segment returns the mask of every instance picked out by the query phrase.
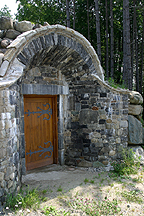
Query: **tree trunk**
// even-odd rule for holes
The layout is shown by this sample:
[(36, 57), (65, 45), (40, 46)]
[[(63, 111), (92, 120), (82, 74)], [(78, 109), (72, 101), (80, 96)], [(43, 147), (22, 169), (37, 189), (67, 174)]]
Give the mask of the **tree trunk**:
[(73, 9), (74, 7), (73, 12), (73, 28), (75, 31), (75, 0), (73, 0)]
[[(140, 93), (142, 93), (143, 78), (143, 62), (144, 62), (143, 58), (143, 54), (144, 40), (144, 9), (142, 13), (143, 17), (143, 30), (142, 37), (141, 50), (141, 63), (140, 76)], [(144, 111), (143, 114), (144, 116)]]
[(128, 87), (131, 91), (132, 89), (132, 84), (131, 67), (131, 57), (130, 40), (130, 27), (129, 10), (129, 0), (123, 0), (123, 76), (124, 82), (127, 88)]
[(70, 19), (69, 6), (69, 0), (66, 0), (66, 8), (67, 22), (67, 27), (70, 27)]
[(136, 65), (136, 91), (140, 92), (139, 91), (139, 77), (138, 62), (138, 40), (137, 36), (138, 38), (137, 31), (137, 24), (136, 15), (137, 17), (136, 12), (136, 0), (134, 0), (134, 25), (133, 23), (134, 27), (134, 33), (135, 37), (134, 35), (135, 47), (135, 51)]
[(89, 0), (87, 0), (87, 18), (88, 32), (88, 39), (90, 42), (90, 34), (89, 21)]
[(101, 39), (100, 30), (100, 26), (99, 11), (98, 0), (95, 0), (95, 6), (96, 20), (96, 29), (97, 43), (97, 53), (100, 61), (101, 63)]
[(109, 74), (108, 65), (109, 61), (108, 48), (108, 11), (107, 4), (107, 0), (105, 0), (106, 15), (106, 74), (107, 80), (109, 78)]
[(111, 51), (110, 50), (111, 53), (110, 57), (111, 59), (111, 78), (114, 79), (114, 40), (113, 25), (113, 6), (112, 2), (114, 1), (110, 0), (110, 22), (111, 34), (110, 39), (111, 37), (111, 47), (110, 45), (111, 49), (110, 47)]

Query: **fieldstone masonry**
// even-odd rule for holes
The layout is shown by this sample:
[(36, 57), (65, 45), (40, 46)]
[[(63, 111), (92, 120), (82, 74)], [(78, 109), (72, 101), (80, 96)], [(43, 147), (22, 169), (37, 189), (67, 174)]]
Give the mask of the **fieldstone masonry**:
[[(118, 150), (120, 146), (126, 147), (128, 143), (128, 97), (129, 91), (114, 89), (104, 82), (104, 78), (103, 71), (96, 53), (90, 43), (80, 34), (72, 29), (57, 25), (51, 26), (47, 24), (43, 27), (38, 25), (38, 29), (29, 22), (12, 22), (10, 18), (0, 18), (0, 35), (1, 39), (0, 58), (0, 197), (1, 203), (4, 203), (4, 195), (8, 192), (12, 193), (20, 188), (21, 184), (21, 176), (26, 173), (25, 162), (25, 145), (24, 122), (24, 108), (23, 95), (27, 94), (50, 95), (58, 95), (58, 151), (59, 163), (62, 164), (81, 166), (109, 166), (111, 161), (115, 160), (119, 157)], [(10, 36), (12, 41), (4, 37), (10, 35), (14, 32), (16, 39)], [(2, 41), (6, 40), (9, 45), (4, 47)], [(4, 20), (8, 23), (4, 26)], [(29, 28), (26, 32), (26, 27)], [(8, 30), (13, 28), (13, 31)]]

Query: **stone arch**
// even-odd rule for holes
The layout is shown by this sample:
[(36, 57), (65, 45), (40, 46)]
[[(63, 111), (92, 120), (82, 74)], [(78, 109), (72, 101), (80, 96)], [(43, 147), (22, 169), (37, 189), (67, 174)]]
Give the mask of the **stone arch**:
[[(109, 165), (110, 161), (118, 157), (117, 150), (117, 145), (127, 146), (127, 130), (128, 124), (127, 120), (128, 112), (128, 91), (114, 89), (104, 82), (104, 78), (103, 71), (95, 51), (89, 42), (79, 33), (71, 29), (58, 25), (52, 26), (47, 26), (26, 32), (17, 37), (8, 47), (0, 67), (0, 99), (1, 109), (0, 113), (1, 117), (0, 122), (0, 135), (1, 141), (0, 145), (1, 173), (1, 179), (5, 181), (4, 189), (0, 189), (1, 193), (0, 198), (8, 191), (13, 191), (21, 185), (21, 177), (25, 172), (25, 150), (24, 117), (24, 108), (23, 95), (31, 94), (34, 95), (58, 95), (58, 110), (59, 114), (58, 131), (58, 141), (60, 160), (61, 165), (65, 162), (70, 165), (89, 166), (93, 166), (94, 162), (99, 162), (105, 165)], [(55, 68), (57, 72), (56, 80), (40, 79), (45, 76), (43, 69), (39, 71), (44, 64), (48, 69), (46, 73), (51, 75), (50, 68)], [(29, 77), (35, 77), (39, 79), (29, 81)]]
[[(1, 66), (1, 76), (4, 78), (1, 78), (1, 88), (11, 85), (22, 76), (24, 69), (30, 68), (32, 64), (39, 65), (45, 62), (48, 64), (52, 64), (60, 70), (62, 70), (63, 74), (66, 75), (73, 76), (73, 67), (76, 66), (76, 67), (81, 66), (89, 69), (89, 74), (94, 75), (95, 77), (103, 82), (104, 81), (104, 77), (102, 68), (96, 53), (94, 49), (86, 38), (79, 33), (69, 28), (59, 25), (54, 25), (50, 26), (46, 26), (42, 28), (37, 29), (26, 32), (17, 37), (9, 46), (4, 56), (4, 60)], [(71, 70), (68, 69), (71, 68)]]

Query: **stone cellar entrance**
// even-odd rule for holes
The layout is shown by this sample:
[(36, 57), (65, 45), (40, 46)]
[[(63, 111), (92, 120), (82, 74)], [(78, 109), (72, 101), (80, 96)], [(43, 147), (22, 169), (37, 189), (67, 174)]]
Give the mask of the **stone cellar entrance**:
[(86, 38), (72, 29), (57, 25), (49, 25), (44, 27), (22, 33), (9, 45), (4, 55), (0, 68), (0, 102), (1, 106), (0, 133), (0, 154), (0, 168), (0, 197), (8, 192), (13, 192), (21, 186), (21, 178), (28, 170), (54, 163), (62, 165), (67, 165), (91, 167), (98, 166), (110, 166), (111, 161), (115, 160), (119, 157), (118, 150), (119, 146), (126, 147), (128, 143), (128, 92), (125, 90), (114, 89), (104, 82), (104, 75), (100, 62), (94, 49)]

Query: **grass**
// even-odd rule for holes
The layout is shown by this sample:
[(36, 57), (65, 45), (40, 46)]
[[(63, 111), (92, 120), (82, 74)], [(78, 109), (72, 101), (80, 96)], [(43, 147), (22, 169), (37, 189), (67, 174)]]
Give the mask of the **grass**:
[(60, 185), (59, 188), (58, 187), (57, 192), (62, 192), (63, 189), (62, 189)]
[(7, 194), (6, 201), (6, 208), (9, 208), (13, 210), (17, 210), (21, 208), (23, 209), (27, 208), (31, 208), (35, 210), (35, 209), (39, 208), (40, 204), (41, 201), (45, 201), (46, 199), (45, 197), (41, 196), (40, 192), (37, 191), (37, 189), (29, 190), (29, 187), (25, 187), (27, 188), (23, 188), (17, 195), (13, 194)]
[(104, 215), (111, 215), (116, 214), (121, 211), (120, 206), (119, 208), (118, 203), (116, 199), (113, 199), (111, 202), (110, 200), (106, 198), (101, 201), (97, 200), (97, 198), (92, 199), (88, 198), (78, 197), (75, 199), (73, 199), (69, 201), (66, 201), (66, 204), (74, 209), (79, 209), (86, 213), (88, 215), (94, 216), (95, 215), (99, 216)]
[(90, 181), (86, 178), (85, 177), (84, 182), (85, 184), (89, 182)]
[(131, 202), (135, 202), (141, 204), (143, 201), (143, 199), (139, 196), (140, 192), (134, 190), (132, 191), (125, 191), (127, 190), (124, 191), (121, 193), (124, 198), (128, 201)]
[(56, 208), (57, 207), (50, 206), (46, 206), (44, 207), (42, 212), (46, 215), (48, 216), (52, 215), (59, 216), (60, 214), (64, 216), (69, 215), (70, 215), (68, 211), (67, 213), (64, 209), (63, 211), (61, 210), (58, 211)]
[[(73, 211), (76, 215), (80, 213), (90, 216), (113, 215), (123, 215), (123, 212), (127, 209), (129, 205), (131, 206), (130, 211), (130, 215), (137, 215), (136, 209), (132, 207), (132, 203), (139, 205), (137, 209), (144, 208), (143, 192), (144, 194), (143, 185), (144, 171), (142, 166), (140, 170), (136, 159), (133, 156), (132, 152), (126, 152), (122, 152), (122, 157), (121, 161), (124, 165), (115, 164), (113, 172), (98, 173), (95, 177), (89, 174), (87, 178), (80, 179), (83, 183), (80, 184), (78, 181), (78, 185), (65, 192), (65, 186), (56, 188), (56, 185), (50, 188), (55, 192), (63, 192), (56, 196), (52, 202), (50, 198), (49, 189), (44, 189), (41, 191), (36, 190), (38, 189), (29, 190), (29, 187), (23, 188), (19, 194), (15, 195), (11, 194), (7, 195), (6, 203), (6, 207), (11, 209), (14, 211), (29, 209), (37, 210), (38, 208), (44, 215), (59, 216), (72, 215)], [(144, 216), (144, 209), (140, 211)], [(47, 203), (43, 203), (47, 200), (48, 195), (49, 199)], [(123, 209), (124, 204), (127, 208), (123, 210)], [(141, 186), (141, 190), (137, 187), (140, 185)], [(23, 212), (20, 214), (23, 215)], [(41, 207), (41, 203), (43, 204)], [(103, 184), (101, 183), (106, 182)], [(137, 173), (137, 175), (134, 174)]]

